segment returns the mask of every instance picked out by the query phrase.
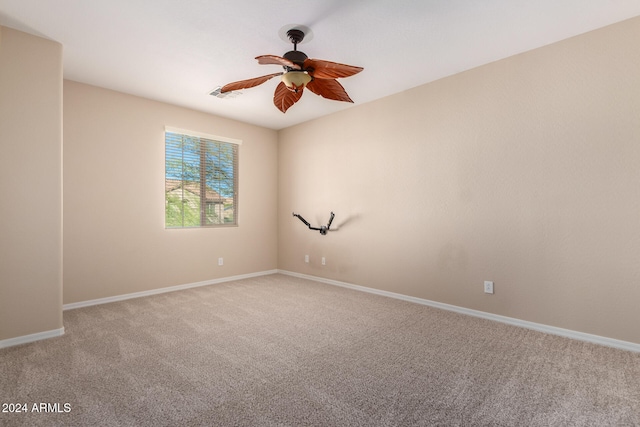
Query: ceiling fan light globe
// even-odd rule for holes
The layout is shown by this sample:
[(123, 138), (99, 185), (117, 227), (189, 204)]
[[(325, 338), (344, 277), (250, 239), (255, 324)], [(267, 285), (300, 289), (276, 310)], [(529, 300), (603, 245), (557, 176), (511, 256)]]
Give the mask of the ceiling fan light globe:
[(301, 88), (303, 88), (313, 79), (307, 72), (303, 71), (289, 71), (282, 75), (282, 81), (287, 87), (287, 88), (296, 92)]

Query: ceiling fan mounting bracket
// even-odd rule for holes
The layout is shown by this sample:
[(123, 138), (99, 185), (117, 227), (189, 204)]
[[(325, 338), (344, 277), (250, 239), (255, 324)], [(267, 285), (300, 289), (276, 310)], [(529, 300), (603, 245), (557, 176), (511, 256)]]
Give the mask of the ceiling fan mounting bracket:
[(287, 31), (287, 35), (289, 39), (294, 45), (294, 51), (296, 48), (297, 44), (301, 43), (304, 40), (305, 34), (302, 30), (295, 28), (294, 28)]
[(312, 30), (308, 27), (304, 25), (291, 23), (293, 24), (288, 24), (280, 28), (278, 32), (278, 35), (281, 40), (287, 43), (293, 43), (289, 34), (292, 29), (294, 34), (299, 34), (295, 37), (300, 37), (300, 41), (298, 41), (298, 44), (304, 44), (308, 43), (313, 40), (314, 34)]

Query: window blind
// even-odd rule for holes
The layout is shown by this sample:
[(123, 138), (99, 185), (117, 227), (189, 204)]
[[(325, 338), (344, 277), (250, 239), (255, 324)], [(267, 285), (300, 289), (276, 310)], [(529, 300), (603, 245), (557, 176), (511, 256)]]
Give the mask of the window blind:
[(238, 222), (238, 153), (239, 141), (215, 137), (200, 133), (184, 131), (173, 128), (166, 128), (165, 133), (165, 228), (212, 227), (237, 226)]

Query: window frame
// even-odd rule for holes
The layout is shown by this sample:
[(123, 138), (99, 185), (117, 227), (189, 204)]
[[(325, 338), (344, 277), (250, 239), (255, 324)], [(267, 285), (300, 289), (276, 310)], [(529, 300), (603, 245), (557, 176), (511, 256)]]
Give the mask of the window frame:
[[(165, 202), (164, 227), (166, 229), (222, 228), (239, 227), (238, 205), (239, 197), (239, 161), (241, 140), (168, 126), (164, 127), (164, 158), (165, 166), (164, 179), (165, 183), (164, 198)], [(233, 168), (232, 187), (233, 222), (226, 223), (223, 215), (220, 223), (206, 223), (207, 213), (210, 208), (216, 211), (216, 206), (208, 206), (216, 203), (210, 203), (206, 196), (206, 192), (210, 190), (217, 194), (221, 201), (226, 198), (215, 188), (206, 186), (207, 177), (199, 174), (199, 183), (194, 180), (186, 181), (184, 174), (177, 180), (183, 193), (180, 197), (181, 203), (190, 203), (184, 198), (185, 186), (185, 181), (199, 188), (200, 194), (196, 194), (191, 191), (198, 200), (195, 209), (199, 210), (199, 225), (185, 225), (184, 221), (185, 215), (182, 209), (182, 225), (168, 225), (168, 214), (169, 200), (168, 196), (169, 192), (167, 183), (170, 179), (168, 175), (168, 153), (169, 133), (183, 137), (197, 139), (198, 144), (203, 143), (212, 144), (212, 147), (220, 148), (219, 144), (223, 144), (222, 149), (228, 149), (227, 144), (235, 145), (231, 148), (233, 155), (231, 164)], [(206, 161), (207, 150), (201, 149), (197, 161), (199, 161), (198, 174), (203, 168), (207, 170)], [(205, 196), (203, 201), (203, 192)], [(224, 202), (222, 207), (224, 211)]]

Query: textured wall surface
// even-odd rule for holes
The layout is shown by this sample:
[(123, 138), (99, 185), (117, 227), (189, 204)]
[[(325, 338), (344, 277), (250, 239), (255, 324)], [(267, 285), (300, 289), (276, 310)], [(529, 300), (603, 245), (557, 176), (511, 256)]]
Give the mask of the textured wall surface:
[(62, 329), (62, 80), (62, 46), (58, 43), (0, 26), (0, 195), (0, 332), (0, 340)]
[[(0, 207), (2, 238), (0, 262), (0, 340), (62, 328), (63, 266), (65, 304), (280, 268), (577, 331), (640, 343), (640, 318), (636, 306), (640, 296), (640, 103), (640, 54), (634, 42), (640, 38), (640, 17), (465, 72), (424, 86), (278, 132), (71, 81), (62, 81), (62, 46), (3, 27), (0, 51), (0, 166), (2, 193), (11, 196)], [(164, 125), (243, 140), (240, 150), (239, 227), (220, 229), (164, 230)], [(325, 224), (332, 209), (337, 215), (328, 236), (307, 230), (291, 213), (300, 213), (314, 225)], [(495, 281), (495, 295), (482, 293), (483, 280)]]
[[(220, 118), (207, 114), (70, 81), (64, 81), (64, 304), (269, 270), (277, 269), (277, 135), (275, 131)], [(164, 126), (173, 127), (241, 140), (239, 155), (239, 226), (230, 228), (164, 229), (164, 175), (165, 169)], [(224, 258), (224, 266), (218, 266), (218, 257)]]
[[(640, 343), (640, 313), (636, 308), (640, 297), (640, 72), (640, 18), (636, 18), (463, 73), (327, 117), (283, 130), (279, 134), (279, 265), (281, 269), (328, 278), (572, 330)], [(307, 230), (290, 212), (302, 213), (311, 223), (323, 224), (334, 210), (336, 231), (324, 236)], [(483, 294), (483, 280), (495, 281), (495, 295)], [(310, 254), (310, 263), (304, 263), (304, 254)]]

